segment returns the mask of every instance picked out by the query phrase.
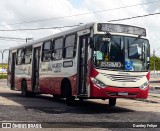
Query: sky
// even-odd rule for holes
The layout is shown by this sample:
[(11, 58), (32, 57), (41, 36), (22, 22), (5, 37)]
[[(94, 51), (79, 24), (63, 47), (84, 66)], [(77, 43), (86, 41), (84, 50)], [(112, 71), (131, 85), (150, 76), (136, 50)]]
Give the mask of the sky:
[[(4, 52), (4, 62), (8, 61), (7, 60), (7, 54), (8, 50), (4, 50), (24, 43), (26, 38), (33, 38), (34, 40), (63, 31), (70, 28), (44, 30), (30, 31), (1, 31), (2, 30), (8, 30), (34, 28), (53, 27), (71, 25), (76, 25), (80, 23), (99, 22), (106, 22), (110, 20), (120, 19), (124, 18), (131, 17), (153, 13), (157, 13), (160, 12), (160, 0), (131, 0), (133, 1), (125, 0), (0, 0), (0, 9), (1, 9), (0, 13), (0, 52)], [(156, 51), (156, 55), (160, 57), (160, 44), (159, 40), (160, 34), (160, 15), (151, 16), (140, 18), (114, 22), (115, 23), (125, 24), (143, 27), (147, 29), (147, 38), (149, 39), (152, 53), (154, 48)], [(148, 2), (153, 2), (153, 3), (130, 7), (126, 8), (122, 8), (113, 10), (107, 10), (126, 6), (141, 4)], [(101, 11), (106, 10), (102, 12), (76, 16), (70, 17), (65, 16), (70, 16), (78, 14), (82, 14), (92, 12)], [(2, 37), (23, 38), (14, 40), (1, 38)], [(48, 20), (36, 22), (24, 23), (31, 21), (43, 20), (48, 18)], [(65, 17), (67, 18), (52, 19), (59, 17)], [(0, 56), (0, 62), (2, 62), (1, 55)]]

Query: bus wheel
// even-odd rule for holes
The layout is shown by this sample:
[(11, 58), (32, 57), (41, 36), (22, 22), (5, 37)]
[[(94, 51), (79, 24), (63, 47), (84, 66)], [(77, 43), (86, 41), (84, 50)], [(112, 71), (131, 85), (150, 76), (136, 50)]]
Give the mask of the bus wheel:
[(109, 106), (115, 106), (116, 104), (116, 98), (110, 98), (109, 101)]
[(79, 98), (79, 101), (82, 102), (85, 100), (83, 98)]
[(27, 89), (27, 85), (26, 81), (23, 80), (21, 84), (21, 93), (23, 97), (29, 96), (28, 95)]
[(73, 106), (74, 104), (74, 97), (70, 96), (72, 97), (66, 97), (66, 104), (69, 106)]
[(59, 98), (61, 98), (61, 96), (59, 95), (53, 95), (53, 100), (55, 100)]
[(32, 92), (27, 92), (27, 93), (29, 97), (34, 97), (32, 98), (36, 97), (36, 93)]
[(69, 106), (73, 106), (74, 104), (74, 97), (72, 95), (71, 85), (70, 82), (67, 81), (65, 84), (65, 90), (66, 104)]

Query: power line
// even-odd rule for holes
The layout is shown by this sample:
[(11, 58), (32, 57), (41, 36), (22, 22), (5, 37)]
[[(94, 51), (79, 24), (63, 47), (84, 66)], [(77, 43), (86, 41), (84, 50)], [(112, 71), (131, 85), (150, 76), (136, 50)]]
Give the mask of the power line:
[[(66, 16), (57, 17), (45, 19), (30, 21), (23, 22), (17, 23), (11, 23), (6, 25), (12, 25), (25, 24), (37, 22), (48, 21), (50, 20), (61, 19), (72, 17), (80, 16), (85, 15), (98, 13), (105, 12), (113, 10), (116, 10), (126, 8), (138, 6), (143, 5), (152, 4), (160, 1), (160, 0), (158, 0), (156, 1), (149, 2), (138, 4), (133, 5), (118, 7), (119, 8), (114, 8), (103, 10), (91, 12), (79, 14), (72, 15)], [(1, 26), (6, 26), (4, 25), (0, 25)]]
[(150, 16), (157, 15), (159, 15), (160, 13), (152, 13), (150, 14), (142, 15), (131, 17), (119, 19), (111, 20), (107, 21), (110, 22), (121, 21), (126, 20), (138, 18)]
[(7, 46), (0, 46), (1, 48), (5, 47), (9, 47)]
[[(0, 41), (12, 41), (17, 42), (21, 42), (21, 39), (20, 41), (13, 39), (0, 39)], [(23, 39), (23, 41), (24, 41), (24, 40)], [(11, 42), (11, 44), (12, 44), (12, 43)], [(1, 47), (1, 46), (0, 45), (0, 47)]]
[(155, 52), (160, 49), (160, 47), (156, 49)]
[(26, 40), (26, 38), (21, 38), (9, 37), (0, 37), (1, 41), (3, 39), (13, 39), (22, 40)]
[[(25, 42), (23, 41), (27, 42), (28, 40), (32, 40), (34, 38), (20, 38), (6, 37), (0, 37), (0, 41), (13, 41), (18, 43), (19, 42)], [(0, 47), (1, 47), (1, 46), (0, 45)]]
[(79, 25), (83, 23), (81, 23), (77, 25), (65, 26), (53, 27), (39, 28), (32, 28), (20, 29), (6, 30), (0, 30), (1, 31), (26, 31), (33, 30), (31, 31), (36, 30), (41, 30), (52, 29), (56, 29), (70, 27), (71, 28), (72, 27), (81, 26)]
[[(33, 30), (38, 30), (51, 29), (56, 29), (70, 27), (81, 26), (79, 24), (77, 25), (65, 26), (57, 27), (53, 27), (39, 28), (35, 28), (25, 29), (21, 29), (7, 30), (0, 30), (1, 31), (20, 31)], [(160, 13), (160, 12), (158, 13), (154, 13), (143, 15), (135, 16), (126, 18), (111, 20), (110, 20), (106, 22), (111, 22), (120, 21), (132, 19), (146, 17), (150, 16), (159, 15)]]

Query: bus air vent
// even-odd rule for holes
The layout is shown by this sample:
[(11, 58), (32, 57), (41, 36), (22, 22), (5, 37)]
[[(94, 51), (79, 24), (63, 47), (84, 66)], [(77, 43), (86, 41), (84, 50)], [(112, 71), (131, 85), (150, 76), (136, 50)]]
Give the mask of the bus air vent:
[(132, 76), (128, 75), (118, 75), (112, 74), (108, 74), (100, 73), (102, 74), (113, 81), (124, 82), (135, 82), (139, 80), (144, 77), (143, 75), (137, 76), (139, 75), (135, 76), (137, 75)]

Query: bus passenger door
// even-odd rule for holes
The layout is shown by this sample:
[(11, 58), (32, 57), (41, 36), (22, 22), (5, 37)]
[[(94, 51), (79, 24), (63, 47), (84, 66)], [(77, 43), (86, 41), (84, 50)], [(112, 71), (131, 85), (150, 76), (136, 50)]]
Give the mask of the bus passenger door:
[(85, 36), (80, 36), (79, 39), (79, 55), (78, 66), (79, 64), (78, 68), (79, 66), (78, 72), (79, 76), (77, 77), (79, 77), (78, 82), (79, 83), (78, 86), (79, 84), (78, 93), (79, 95), (86, 96), (87, 94), (87, 86), (86, 88), (87, 82), (88, 72), (87, 68), (88, 52), (88, 43), (89, 35), (83, 35)]
[(32, 77), (33, 78), (32, 81), (33, 88), (32, 88), (34, 92), (38, 92), (39, 91), (38, 87), (39, 89), (39, 69), (40, 59), (40, 55), (41, 47), (36, 47), (35, 49), (34, 47), (33, 60)]
[(16, 57), (16, 53), (12, 53), (11, 56), (12, 54), (11, 58), (12, 56), (11, 61), (11, 65), (10, 70), (11, 68), (11, 73), (10, 76), (11, 74), (10, 80), (11, 86), (10, 86), (12, 91), (13, 90), (15, 89), (15, 71)]

